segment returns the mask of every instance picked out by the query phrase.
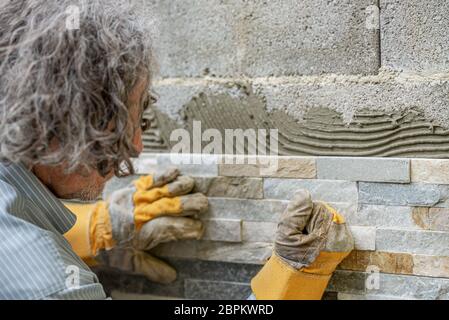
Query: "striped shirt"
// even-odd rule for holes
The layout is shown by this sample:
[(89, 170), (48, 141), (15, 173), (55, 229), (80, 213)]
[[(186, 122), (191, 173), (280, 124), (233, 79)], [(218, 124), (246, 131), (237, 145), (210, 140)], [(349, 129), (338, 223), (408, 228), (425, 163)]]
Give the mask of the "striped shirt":
[(76, 218), (34, 175), (22, 165), (18, 164), (7, 165), (0, 163), (0, 299), (105, 299), (106, 295), (97, 277), (89, 268), (73, 251), (63, 235), (75, 225)]

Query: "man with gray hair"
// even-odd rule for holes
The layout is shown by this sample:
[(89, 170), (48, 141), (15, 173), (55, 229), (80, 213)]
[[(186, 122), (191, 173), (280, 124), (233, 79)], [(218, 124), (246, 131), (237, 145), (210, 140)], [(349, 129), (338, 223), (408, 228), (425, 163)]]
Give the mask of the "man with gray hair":
[[(125, 189), (110, 202), (96, 202), (79, 211), (74, 204), (67, 204), (77, 216), (67, 209), (59, 199), (96, 200), (107, 180), (113, 177), (133, 174), (132, 157), (137, 157), (142, 150), (142, 133), (148, 124), (142, 115), (153, 101), (149, 89), (154, 66), (148, 30), (126, 1), (102, 0), (93, 1), (73, 0), (14, 0), (0, 2), (0, 288), (0, 299), (105, 299), (106, 295), (96, 276), (80, 258), (88, 262), (103, 262), (130, 272), (142, 273), (154, 281), (166, 283), (174, 280), (177, 274), (171, 267), (141, 251), (159, 243), (174, 240), (200, 238), (203, 229), (200, 221), (183, 216), (204, 211), (207, 207), (207, 198), (201, 194), (189, 194), (195, 185), (192, 178), (180, 176), (176, 169), (151, 176), (141, 177), (138, 182)], [(124, 203), (128, 200), (134, 196), (137, 203)]]

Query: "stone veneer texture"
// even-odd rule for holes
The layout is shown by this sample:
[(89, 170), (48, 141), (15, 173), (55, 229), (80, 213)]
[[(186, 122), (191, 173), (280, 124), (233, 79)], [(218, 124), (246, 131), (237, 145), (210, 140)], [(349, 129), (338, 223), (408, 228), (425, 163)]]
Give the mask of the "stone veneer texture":
[[(270, 255), (278, 218), (297, 188), (307, 188), (315, 199), (329, 202), (343, 214), (351, 228), (357, 248), (339, 267), (327, 289), (326, 299), (449, 299), (449, 160), (408, 159), (402, 158), (378, 158), (298, 157), (290, 156), (280, 158), (278, 170), (269, 174), (260, 170), (258, 165), (246, 165), (218, 164), (217, 157), (210, 157), (208, 164), (178, 165), (182, 173), (194, 176), (197, 182), (197, 190), (210, 196), (210, 210), (201, 217), (206, 227), (205, 237), (201, 240), (168, 243), (155, 248), (152, 252), (166, 260), (178, 270), (179, 276), (175, 283), (168, 285), (159, 285), (151, 283), (142, 277), (99, 268), (98, 273), (107, 290), (114, 297), (152, 299), (160, 298), (215, 299), (245, 299), (250, 292), (249, 282)], [(135, 162), (139, 174), (147, 174), (170, 166), (170, 154), (145, 154)], [(129, 182), (131, 178), (115, 179), (105, 186), (109, 192)], [(373, 282), (372, 265), (381, 272)], [(365, 283), (377, 283), (374, 287)]]

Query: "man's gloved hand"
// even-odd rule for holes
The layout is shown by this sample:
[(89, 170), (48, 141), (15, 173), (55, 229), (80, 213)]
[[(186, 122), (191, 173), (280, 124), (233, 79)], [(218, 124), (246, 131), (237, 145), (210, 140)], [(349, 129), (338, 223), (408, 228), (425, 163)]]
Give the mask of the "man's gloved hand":
[(321, 299), (331, 276), (337, 266), (354, 248), (354, 242), (351, 234), (341, 215), (324, 202), (313, 202), (308, 191), (299, 190), (295, 195), (282, 215), (278, 226), (273, 255), (258, 274), (252, 279), (251, 286), (256, 299), (282, 299), (305, 300), (317, 300)]
[(88, 263), (93, 261), (128, 272), (144, 275), (152, 281), (160, 283), (168, 283), (176, 280), (176, 271), (164, 262), (144, 252), (149, 250), (159, 244), (170, 241), (201, 238), (203, 231), (202, 223), (198, 220), (188, 217), (205, 211), (208, 207), (207, 197), (200, 193), (189, 194), (195, 186), (193, 178), (179, 175), (178, 169), (171, 169), (161, 174), (142, 176), (125, 188), (114, 191), (109, 195), (105, 195), (104, 200), (92, 204), (69, 202), (64, 203), (78, 218), (75, 226), (65, 235), (77, 254), (81, 256)]

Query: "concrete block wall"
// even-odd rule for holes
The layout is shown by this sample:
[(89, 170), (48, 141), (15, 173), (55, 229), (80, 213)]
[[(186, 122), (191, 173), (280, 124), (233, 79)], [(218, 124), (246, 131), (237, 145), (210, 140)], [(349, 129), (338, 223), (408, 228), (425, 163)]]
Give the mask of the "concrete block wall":
[(154, 90), (161, 96), (153, 113), (153, 129), (146, 135), (146, 151), (159, 151), (171, 148), (170, 134), (175, 127), (184, 127), (190, 130), (193, 119), (201, 121), (203, 129), (215, 128), (221, 131), (227, 128), (275, 128), (279, 130), (279, 150), (281, 155), (324, 156), (362, 156), (448, 158), (449, 154), (449, 85), (447, 76), (449, 43), (446, 31), (449, 27), (449, 19), (444, 14), (449, 5), (445, 0), (418, 1), (382, 0), (272, 0), (268, 1), (245, 0), (135, 0), (155, 26), (155, 50), (160, 66), (160, 74), (154, 81)]
[[(286, 157), (279, 160), (279, 169), (269, 175), (260, 175), (256, 165), (209, 164), (209, 165), (178, 165), (184, 174), (193, 175), (198, 183), (196, 189), (210, 196), (210, 210), (201, 217), (206, 227), (204, 239), (197, 241), (174, 242), (157, 246), (152, 253), (170, 262), (178, 269), (179, 277), (174, 284), (164, 286), (153, 284), (141, 277), (99, 270), (100, 279), (116, 298), (145, 298), (152, 299), (164, 297), (196, 299), (245, 299), (250, 292), (249, 282), (270, 255), (278, 219), (296, 189), (305, 188), (310, 191), (315, 200), (327, 201), (344, 215), (355, 239), (356, 249), (340, 266), (330, 282), (326, 299), (449, 299), (449, 160), (434, 160), (391, 158)], [(170, 157), (164, 154), (142, 156), (135, 164), (141, 175), (170, 166)], [(129, 182), (133, 177), (123, 179), (116, 179), (107, 184), (108, 190), (113, 190)], [(372, 270), (379, 270), (378, 277)]]

